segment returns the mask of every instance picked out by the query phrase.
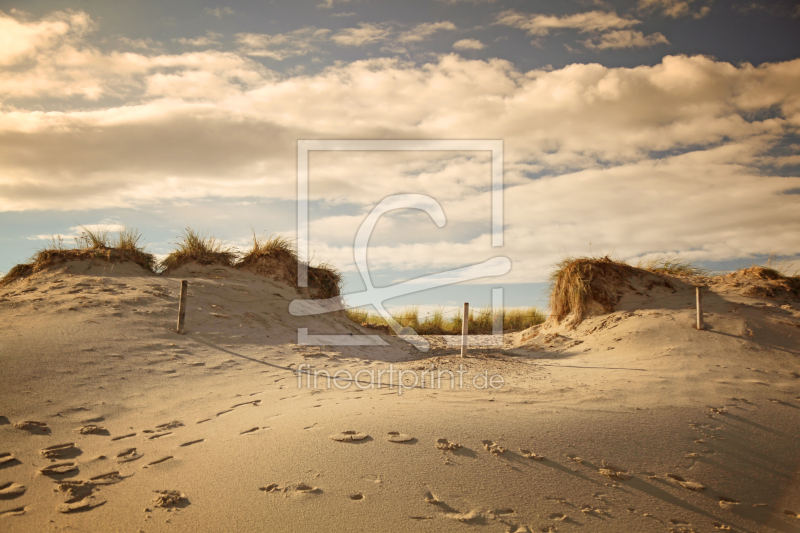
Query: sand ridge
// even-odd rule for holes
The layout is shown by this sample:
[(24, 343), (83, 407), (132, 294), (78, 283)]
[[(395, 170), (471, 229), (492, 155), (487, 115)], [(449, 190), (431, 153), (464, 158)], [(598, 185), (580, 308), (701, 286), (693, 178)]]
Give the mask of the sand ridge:
[[(799, 531), (798, 443), (800, 402), (798, 323), (800, 308), (795, 303), (721, 292), (709, 296), (708, 332), (693, 329), (689, 296), (663, 288), (623, 298), (614, 313), (591, 317), (574, 330), (555, 329), (508, 336), (505, 349), (477, 349), (465, 360), (443, 345), (424, 355), (389, 337), (387, 347), (312, 347), (295, 345), (297, 326), (315, 333), (370, 333), (335, 316), (315, 319), (287, 315), (292, 288), (273, 280), (222, 268), (191, 266), (171, 279), (137, 273), (131, 266), (83, 262), (48, 271), (0, 290), (0, 317), (7, 329), (0, 342), (0, 526), (3, 531), (33, 531), (69, 527), (77, 530), (172, 531), (262, 531), (267, 522), (271, 530), (484, 531)], [(466, 369), (466, 381), (485, 371), (502, 373), (506, 383), (502, 389), (454, 388), (395, 388), (306, 386), (294, 371), (304, 363), (317, 370), (378, 370), (393, 365), (409, 371)], [(174, 334), (177, 282), (181, 275), (191, 280), (186, 336)], [(337, 435), (363, 438), (338, 441)]]

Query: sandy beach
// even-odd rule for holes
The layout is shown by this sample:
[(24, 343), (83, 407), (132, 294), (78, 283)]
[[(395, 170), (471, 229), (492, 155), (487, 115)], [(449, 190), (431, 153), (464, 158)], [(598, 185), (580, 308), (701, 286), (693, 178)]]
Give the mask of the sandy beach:
[[(298, 292), (280, 281), (220, 266), (187, 265), (167, 276), (152, 275), (132, 263), (68, 261), (0, 289), (0, 320), (4, 325), (0, 349), (0, 529), (7, 532), (68, 531), (581, 531), (800, 531), (800, 328), (800, 303), (790, 292), (767, 298), (740, 281), (708, 286), (704, 331), (696, 331), (692, 281), (672, 280), (671, 286), (627, 291), (614, 312), (586, 318), (574, 331), (551, 323), (505, 337), (505, 347), (473, 349), (466, 359), (434, 337), (432, 351), (422, 354), (398, 338), (382, 335), (387, 347), (321, 347), (296, 345), (298, 326), (320, 334), (375, 334), (341, 316), (293, 317), (286, 310)], [(180, 279), (189, 280), (186, 335), (174, 333)], [(446, 379), (414, 387), (412, 376), (429, 370), (454, 372), (461, 383)], [(320, 379), (313, 388), (313, 372), (360, 374), (358, 383)], [(486, 387), (479, 377), (501, 375), (503, 387)], [(395, 380), (399, 370), (406, 371), (401, 389)]]

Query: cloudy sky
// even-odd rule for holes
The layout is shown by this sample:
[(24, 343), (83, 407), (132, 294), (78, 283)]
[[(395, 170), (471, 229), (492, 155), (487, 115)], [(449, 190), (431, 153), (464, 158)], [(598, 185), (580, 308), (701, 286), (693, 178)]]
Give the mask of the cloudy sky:
[(505, 276), (403, 298), (390, 304), (487, 304), (491, 287), (504, 286), (508, 305), (542, 304), (542, 288), (550, 266), (562, 256), (612, 253), (620, 259), (678, 255), (715, 268), (731, 268), (763, 259), (769, 253), (795, 258), (800, 250), (800, 9), (795, 2), (718, 0), (559, 1), (445, 0), (394, 2), (371, 0), (329, 0), (190, 2), (75, 0), (0, 1), (0, 272), (22, 261), (54, 235), (75, 236), (79, 225), (139, 228), (153, 253), (166, 254), (183, 226), (191, 226), (243, 247), (253, 233), (295, 235), (297, 141), (303, 139), (492, 139), (504, 142), (504, 247), (491, 247), (491, 158), (489, 152), (312, 152), (310, 159), (310, 248), (314, 261), (330, 261), (344, 271), (350, 291), (362, 287), (353, 262), (352, 242), (359, 226), (378, 201), (395, 193), (422, 193), (437, 199), (448, 219), (441, 229), (421, 211), (399, 210), (381, 218), (370, 242), (369, 263), (378, 285), (477, 263), (498, 255), (510, 257), (513, 267)]

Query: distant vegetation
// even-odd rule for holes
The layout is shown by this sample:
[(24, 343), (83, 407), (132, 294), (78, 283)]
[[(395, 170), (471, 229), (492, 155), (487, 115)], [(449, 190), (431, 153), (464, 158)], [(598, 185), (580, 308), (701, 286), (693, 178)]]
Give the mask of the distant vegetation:
[[(419, 335), (460, 335), (463, 321), (463, 313), (461, 309), (445, 312), (440, 309), (420, 318), (419, 308), (411, 306), (391, 315), (403, 327), (409, 327), (415, 330)], [(546, 314), (534, 307), (527, 308), (507, 308), (502, 311), (504, 332), (520, 331), (545, 322)], [(491, 334), (494, 321), (501, 314), (501, 310), (489, 308), (470, 310), (468, 327), (470, 334)], [(360, 309), (348, 309), (347, 314), (354, 322), (369, 327), (388, 327), (387, 323), (377, 312)]]

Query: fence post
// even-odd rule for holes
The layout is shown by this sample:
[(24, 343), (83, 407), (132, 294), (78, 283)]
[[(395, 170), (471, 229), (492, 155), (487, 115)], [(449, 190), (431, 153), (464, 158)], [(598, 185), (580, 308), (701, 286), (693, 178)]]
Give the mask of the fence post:
[(696, 286), (696, 308), (697, 310), (696, 327), (699, 331), (704, 329), (703, 313), (702, 306), (702, 290), (701, 286)]
[(177, 333), (182, 335), (185, 334), (184, 327), (185, 321), (186, 299), (187, 294), (188, 290), (188, 280), (181, 280), (181, 286), (179, 304), (179, 314), (177, 326)]
[(469, 310), (469, 303), (465, 302), (464, 307), (462, 321), (462, 333), (461, 352), (461, 356), (463, 359), (466, 355), (468, 341), (468, 332)]

